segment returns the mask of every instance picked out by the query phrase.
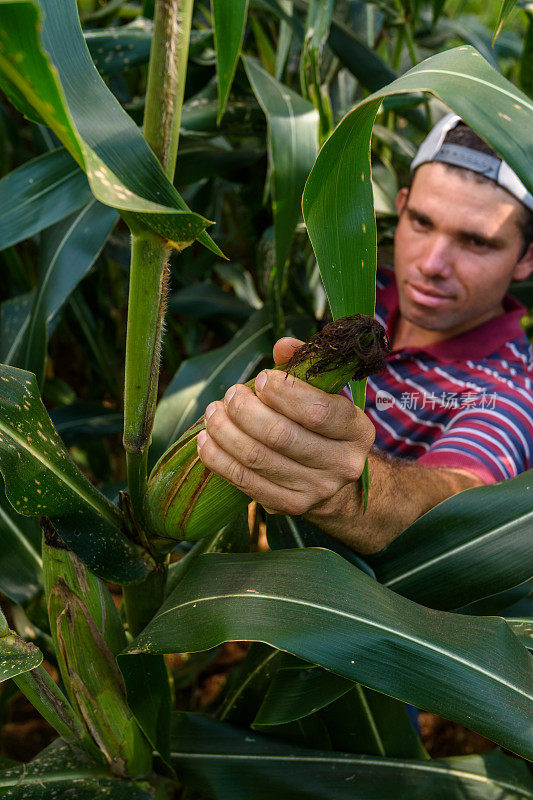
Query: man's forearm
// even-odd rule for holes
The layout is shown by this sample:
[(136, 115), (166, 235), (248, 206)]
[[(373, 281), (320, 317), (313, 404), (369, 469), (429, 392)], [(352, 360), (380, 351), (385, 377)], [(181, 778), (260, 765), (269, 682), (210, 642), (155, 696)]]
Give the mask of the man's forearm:
[(305, 514), (305, 518), (312, 522), (353, 549), (363, 554), (375, 553), (382, 549), (419, 517), (447, 498), (460, 491), (482, 484), (481, 480), (472, 474), (459, 470), (440, 468), (429, 468), (399, 459), (390, 459), (374, 450), (369, 457), (369, 490), (367, 510), (363, 515), (361, 481), (347, 485), (328, 501)]

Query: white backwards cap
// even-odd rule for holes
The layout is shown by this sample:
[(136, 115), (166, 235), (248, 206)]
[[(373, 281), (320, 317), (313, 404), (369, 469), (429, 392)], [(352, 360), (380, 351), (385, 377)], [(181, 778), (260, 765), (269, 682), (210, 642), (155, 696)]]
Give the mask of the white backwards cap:
[(494, 155), (490, 155), (455, 143), (444, 143), (445, 135), (462, 121), (458, 115), (451, 113), (441, 119), (424, 140), (411, 164), (411, 173), (423, 163), (434, 162), (440, 162), (449, 164), (476, 172), (492, 180), (511, 194), (529, 209), (533, 211), (533, 196), (527, 189), (516, 174), (505, 161)]

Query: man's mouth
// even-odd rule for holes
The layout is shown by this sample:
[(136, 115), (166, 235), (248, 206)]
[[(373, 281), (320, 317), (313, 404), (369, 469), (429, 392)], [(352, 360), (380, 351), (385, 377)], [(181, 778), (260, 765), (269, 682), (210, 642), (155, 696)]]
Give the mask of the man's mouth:
[(448, 294), (442, 293), (430, 287), (426, 287), (418, 284), (407, 282), (406, 287), (407, 292), (411, 300), (418, 304), (431, 307), (435, 307), (446, 304), (452, 300), (453, 296)]

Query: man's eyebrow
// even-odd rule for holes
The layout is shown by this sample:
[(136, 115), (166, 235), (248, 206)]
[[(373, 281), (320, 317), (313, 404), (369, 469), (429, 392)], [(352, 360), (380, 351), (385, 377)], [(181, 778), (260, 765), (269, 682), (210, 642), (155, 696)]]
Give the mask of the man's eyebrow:
[[(496, 236), (491, 237), (474, 230), (463, 229), (456, 232), (456, 238), (463, 241), (470, 240), (481, 246), (485, 246), (494, 249), (500, 249), (505, 245), (505, 241), (501, 238)], [(408, 213), (411, 219), (416, 219), (426, 224), (433, 225), (433, 220), (425, 213), (407, 205), (405, 209)]]

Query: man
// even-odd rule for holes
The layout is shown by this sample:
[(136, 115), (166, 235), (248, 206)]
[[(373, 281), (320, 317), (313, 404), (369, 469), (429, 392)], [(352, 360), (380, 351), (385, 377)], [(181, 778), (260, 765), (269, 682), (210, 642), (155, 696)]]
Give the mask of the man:
[[(430, 134), (414, 159), (412, 187), (400, 189), (396, 203), (399, 218), (395, 239), (394, 273), (388, 269), (378, 276), (376, 315), (387, 327), (393, 348), (385, 373), (369, 379), (365, 414), (343, 396), (330, 396), (300, 381), (285, 381), (283, 372), (264, 370), (255, 381), (256, 395), (242, 384), (230, 387), (223, 402), (214, 402), (206, 410), (206, 432), (198, 437), (199, 455), (208, 468), (235, 484), (271, 512), (301, 515), (361, 553), (377, 552), (423, 513), (458, 491), (510, 477), (530, 467), (533, 438), (532, 351), (518, 322), (525, 309), (505, 294), (511, 281), (526, 279), (533, 270), (531, 234), (533, 198), (509, 167), (454, 115), (447, 116)], [(275, 363), (286, 363), (298, 341), (284, 337), (274, 347)], [(370, 472), (368, 509), (363, 516), (360, 477), (367, 456)]]

